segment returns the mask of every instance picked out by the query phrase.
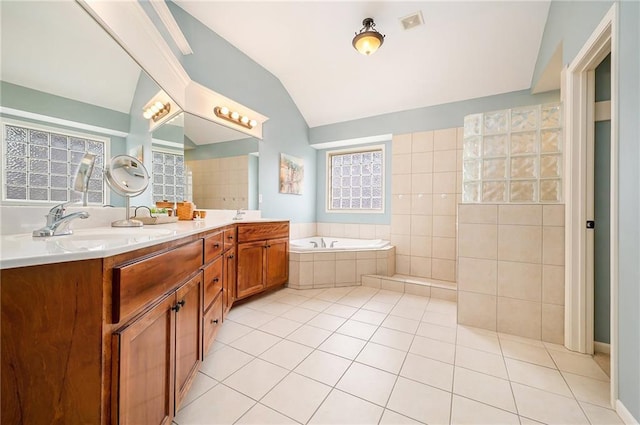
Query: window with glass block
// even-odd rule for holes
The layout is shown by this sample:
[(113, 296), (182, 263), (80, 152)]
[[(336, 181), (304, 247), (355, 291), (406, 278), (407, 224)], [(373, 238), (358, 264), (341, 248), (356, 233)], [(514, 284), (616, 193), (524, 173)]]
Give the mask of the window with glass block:
[(104, 160), (106, 140), (97, 140), (92, 136), (83, 136), (67, 134), (62, 130), (37, 128), (26, 123), (22, 124), (3, 123), (4, 155), (4, 201), (39, 201), (59, 203), (80, 200), (81, 194), (73, 190), (74, 177), (81, 160), (86, 152), (96, 154), (96, 162), (89, 182), (88, 201), (95, 204), (103, 204), (105, 200), (105, 187), (103, 179)]
[(185, 169), (184, 156), (180, 154), (157, 151), (152, 151), (153, 158), (152, 165), (153, 198), (154, 202), (162, 201), (177, 202), (182, 202), (185, 198)]
[(561, 104), (550, 104), (529, 106), (466, 116), (464, 124), (463, 163), (463, 203), (550, 203), (562, 201), (563, 156), (562, 151)]
[(327, 162), (329, 167), (328, 172), (329, 179), (328, 186), (328, 211), (364, 211), (369, 210), (382, 211), (384, 203), (384, 193), (383, 189), (384, 175), (384, 156), (382, 147), (365, 151), (335, 152), (329, 152)]

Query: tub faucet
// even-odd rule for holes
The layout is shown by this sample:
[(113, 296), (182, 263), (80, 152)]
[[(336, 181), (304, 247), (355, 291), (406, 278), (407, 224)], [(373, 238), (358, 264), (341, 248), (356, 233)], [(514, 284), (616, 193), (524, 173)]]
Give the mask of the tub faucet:
[(310, 241), (310, 242), (313, 246), (313, 248), (318, 248), (318, 246), (317, 242), (313, 241)]
[(46, 216), (47, 221), (45, 226), (43, 228), (33, 231), (32, 235), (35, 237), (45, 237), (52, 236), (69, 235), (73, 233), (71, 229), (68, 228), (71, 221), (77, 218), (85, 219), (89, 217), (88, 212), (82, 211), (69, 214), (65, 216), (66, 207), (69, 203), (63, 203), (53, 207)]
[(334, 245), (339, 241), (335, 240), (333, 241), (331, 241), (330, 246), (330, 248), (334, 248)]
[(324, 238), (321, 238), (321, 246), (322, 248), (326, 248), (327, 247), (325, 242)]

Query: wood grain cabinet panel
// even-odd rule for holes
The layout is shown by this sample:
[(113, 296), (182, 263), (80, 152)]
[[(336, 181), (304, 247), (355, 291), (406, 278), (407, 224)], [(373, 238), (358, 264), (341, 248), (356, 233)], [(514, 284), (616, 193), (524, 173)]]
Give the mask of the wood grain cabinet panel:
[(218, 257), (212, 262), (204, 267), (204, 310), (208, 309), (223, 287), (223, 281), (224, 277), (223, 268), (224, 262), (223, 257)]
[(220, 255), (225, 247), (226, 241), (223, 231), (218, 231), (210, 235), (207, 235), (204, 240), (204, 264), (208, 263), (216, 257)]
[(259, 242), (240, 243), (237, 248), (238, 252), (237, 273), (237, 287), (236, 294), (238, 299), (244, 298), (251, 295), (261, 292), (264, 288), (264, 266), (266, 245), (264, 241), (257, 241)]
[(206, 355), (210, 349), (215, 339), (215, 337), (219, 329), (223, 322), (223, 303), (222, 296), (218, 296), (214, 301), (214, 302), (204, 315), (203, 322), (204, 355)]
[(237, 270), (236, 251), (235, 247), (225, 253), (224, 259), (223, 282), (223, 295), (224, 317), (227, 314), (236, 298), (236, 274)]
[(267, 241), (265, 276), (265, 286), (270, 287), (283, 284), (288, 282), (289, 260), (289, 241), (287, 237), (283, 239), (276, 239)]

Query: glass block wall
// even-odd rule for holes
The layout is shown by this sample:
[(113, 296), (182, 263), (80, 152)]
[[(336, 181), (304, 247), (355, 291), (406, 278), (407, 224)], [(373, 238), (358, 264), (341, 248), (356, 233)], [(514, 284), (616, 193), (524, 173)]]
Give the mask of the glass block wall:
[(550, 203), (562, 201), (562, 155), (561, 104), (537, 105), (470, 115), (465, 117), (464, 122), (462, 203)]
[(152, 175), (153, 189), (153, 198), (154, 202), (162, 201), (177, 202), (181, 202), (185, 199), (185, 170), (184, 155), (169, 153), (154, 150), (152, 162), (153, 171)]

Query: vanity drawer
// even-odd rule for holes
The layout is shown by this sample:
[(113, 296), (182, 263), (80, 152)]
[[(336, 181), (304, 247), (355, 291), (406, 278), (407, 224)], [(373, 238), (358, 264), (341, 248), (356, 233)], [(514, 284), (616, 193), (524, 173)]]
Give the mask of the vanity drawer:
[(222, 323), (223, 305), (223, 300), (221, 295), (215, 299), (213, 304), (206, 312), (203, 318), (203, 332), (204, 344), (203, 342), (204, 355), (206, 355), (214, 341), (217, 333)]
[(203, 250), (202, 241), (198, 240), (162, 253), (136, 261), (113, 267), (113, 289), (112, 298), (113, 306), (112, 315), (113, 323), (117, 323), (124, 318), (146, 305), (150, 305), (163, 295), (171, 291), (199, 270), (203, 263)]
[(289, 237), (289, 222), (262, 222), (258, 223), (238, 224), (238, 233), (237, 238), (239, 243), (246, 242), (264, 240), (268, 239), (287, 238)]
[(237, 236), (236, 227), (234, 226), (235, 227), (231, 227), (224, 230), (224, 249), (225, 251), (230, 248), (231, 248), (235, 245)]
[(220, 231), (208, 236), (204, 240), (204, 250), (205, 264), (211, 261), (222, 253), (225, 243), (223, 240), (224, 234), (222, 231)]
[(223, 257), (219, 256), (218, 258), (204, 268), (204, 308), (207, 309), (222, 289), (223, 281)]

